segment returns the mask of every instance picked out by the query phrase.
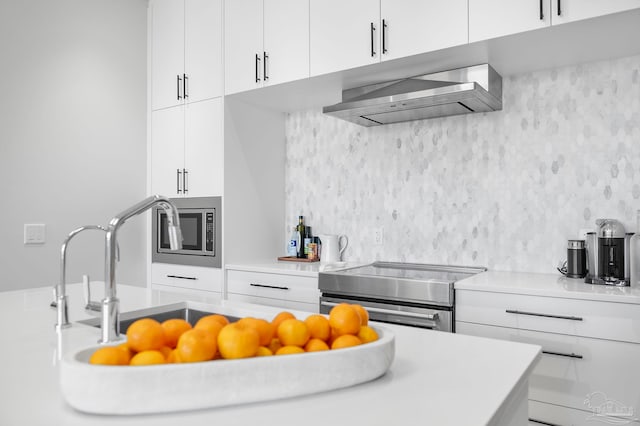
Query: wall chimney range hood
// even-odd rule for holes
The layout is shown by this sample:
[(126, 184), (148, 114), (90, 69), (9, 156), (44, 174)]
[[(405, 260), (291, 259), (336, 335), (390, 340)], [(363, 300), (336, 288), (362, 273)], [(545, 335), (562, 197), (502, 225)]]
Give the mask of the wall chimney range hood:
[(334, 105), (323, 108), (323, 113), (364, 126), (371, 126), (469, 113), (497, 111), (502, 109), (502, 77), (487, 63), (448, 71), (440, 72), (345, 90), (342, 95), (342, 102)]

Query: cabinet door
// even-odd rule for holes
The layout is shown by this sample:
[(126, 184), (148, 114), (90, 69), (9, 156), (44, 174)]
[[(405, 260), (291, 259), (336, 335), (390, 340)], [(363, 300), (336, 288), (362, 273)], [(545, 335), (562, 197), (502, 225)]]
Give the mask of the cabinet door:
[(178, 196), (178, 189), (182, 184), (178, 169), (181, 174), (184, 167), (184, 105), (151, 112), (151, 136), (152, 140), (151, 153), (151, 189), (152, 193), (168, 196)]
[(469, 43), (546, 27), (551, 24), (550, 7), (550, 0), (469, 0)]
[(263, 68), (263, 0), (226, 0), (225, 5), (225, 93), (230, 94), (256, 88), (262, 86)]
[(267, 56), (264, 60), (264, 84), (269, 85), (292, 81), (309, 77), (309, 0), (264, 0), (264, 51)]
[(380, 7), (379, 0), (310, 0), (310, 75), (314, 76), (348, 69), (379, 62), (380, 58)]
[(468, 11), (467, 0), (434, 0), (430, 1), (418, 0), (381, 0), (381, 11), (382, 25), (381, 29), (382, 45), (382, 60), (389, 60), (468, 43)]
[(178, 79), (184, 72), (184, 2), (173, 0), (155, 0), (150, 3), (152, 20), (152, 40), (151, 44), (152, 66), (151, 78), (152, 86), (151, 102), (153, 110), (177, 105), (182, 102)]
[(552, 0), (551, 11), (552, 16), (551, 19), (553, 25), (615, 13), (640, 7), (640, 0), (610, 0), (606, 1), (596, 0)]
[(222, 104), (222, 97), (201, 102), (186, 104), (185, 109), (185, 168), (187, 172), (185, 182), (186, 196), (192, 197), (205, 196), (223, 196), (223, 171), (224, 159), (223, 155)]
[(194, 102), (215, 97), (222, 96), (222, 57), (223, 53), (222, 36), (222, 0), (186, 0), (185, 7), (185, 71), (187, 78), (187, 102)]

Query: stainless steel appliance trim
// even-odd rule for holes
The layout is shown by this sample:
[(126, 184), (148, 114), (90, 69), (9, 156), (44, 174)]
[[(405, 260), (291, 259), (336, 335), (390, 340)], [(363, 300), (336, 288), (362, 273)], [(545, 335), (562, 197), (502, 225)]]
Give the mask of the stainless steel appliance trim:
[[(427, 314), (423, 314), (396, 310), (371, 307), (370, 306), (366, 308), (368, 312), (373, 312), (385, 314), (390, 314), (397, 315), (401, 312), (402, 316), (409, 317), (424, 319), (436, 322), (439, 318), (439, 313)], [(324, 302), (324, 305), (329, 306), (336, 306), (340, 303), (331, 302)]]
[(382, 267), (402, 269), (413, 269), (433, 271), (437, 271), (454, 272), (474, 274), (487, 271), (487, 267), (475, 267), (454, 265), (434, 264), (419, 264), (413, 263), (391, 262), (386, 262), (376, 261), (371, 265), (378, 267)]
[(558, 319), (562, 319), (578, 321), (583, 321), (582, 317), (571, 316), (567, 316), (551, 314), (539, 313), (522, 311), (509, 309), (506, 309), (505, 312), (507, 313), (534, 316), (552, 318)]
[(354, 298), (342, 298), (339, 296), (328, 295), (320, 297), (320, 312), (328, 314), (333, 306), (342, 303), (357, 303), (364, 307), (370, 314), (370, 320), (385, 322), (401, 325), (406, 325), (441, 331), (452, 332), (454, 326), (453, 311), (446, 308), (439, 309), (439, 307), (427, 306), (413, 306), (397, 305), (392, 302), (388, 302), (383, 300), (365, 300)]
[(158, 209), (154, 209), (152, 216), (152, 240), (151, 251), (153, 263), (163, 263), (198, 266), (221, 268), (222, 263), (221, 259), (222, 247), (222, 223), (221, 213), (222, 197), (190, 197), (186, 198), (175, 198), (171, 200), (181, 213), (187, 210), (203, 211), (203, 237), (206, 241), (206, 212), (215, 209), (214, 219), (213, 240), (213, 251), (208, 254), (198, 251), (185, 250), (177, 251), (168, 251), (158, 250)]

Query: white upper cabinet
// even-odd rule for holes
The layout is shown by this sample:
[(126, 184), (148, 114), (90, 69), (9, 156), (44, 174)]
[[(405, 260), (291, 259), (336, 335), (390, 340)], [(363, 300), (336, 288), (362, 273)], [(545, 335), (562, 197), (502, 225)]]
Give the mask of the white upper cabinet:
[(469, 43), (537, 29), (547, 27), (551, 25), (550, 0), (469, 0)]
[(348, 69), (380, 62), (380, 0), (310, 0), (310, 75), (314, 76)]
[(223, 23), (222, 0), (185, 0), (185, 46), (184, 50), (185, 72), (187, 79), (187, 102), (195, 102), (215, 97), (222, 96), (223, 66), (222, 67), (223, 49), (222, 31)]
[(154, 0), (150, 3), (152, 22), (152, 40), (151, 101), (153, 110), (179, 105), (185, 103), (222, 96), (222, 0)]
[(599, 16), (638, 8), (640, 8), (640, 0), (609, 0), (605, 1), (599, 0), (551, 0), (551, 16), (552, 24), (560, 24)]
[(309, 9), (308, 0), (227, 0), (225, 4), (225, 93), (230, 94), (308, 77), (309, 73)]
[(222, 119), (222, 97), (210, 99), (151, 112), (151, 192), (171, 197), (187, 196), (191, 197), (223, 195), (224, 157)]
[(297, 80), (309, 77), (309, 0), (264, 0), (264, 54), (263, 81), (265, 85), (270, 85)]
[(261, 87), (263, 67), (262, 63), (263, 51), (263, 0), (226, 0), (225, 6), (225, 95)]
[(179, 93), (182, 89), (182, 83), (178, 79), (183, 77), (184, 69), (184, 1), (166, 0), (156, 0), (150, 3), (152, 22), (152, 40), (151, 44), (152, 56), (152, 70), (151, 74), (152, 86), (152, 110), (177, 105), (181, 100)]
[(382, 60), (389, 60), (441, 49), (468, 43), (468, 9), (467, 0), (381, 0), (381, 44)]
[(202, 102), (192, 103), (185, 106), (185, 138), (184, 161), (187, 174), (185, 180), (186, 191), (185, 195), (190, 197), (213, 196), (223, 196), (224, 158), (223, 112), (222, 97)]

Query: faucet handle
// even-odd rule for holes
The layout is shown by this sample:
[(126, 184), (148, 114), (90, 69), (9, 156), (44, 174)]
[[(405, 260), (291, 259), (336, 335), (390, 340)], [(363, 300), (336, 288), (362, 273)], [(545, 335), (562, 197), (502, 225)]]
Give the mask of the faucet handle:
[(102, 304), (99, 302), (91, 300), (90, 279), (89, 275), (83, 275), (83, 287), (84, 291), (85, 309), (91, 311), (97, 312), (101, 312), (102, 308)]

